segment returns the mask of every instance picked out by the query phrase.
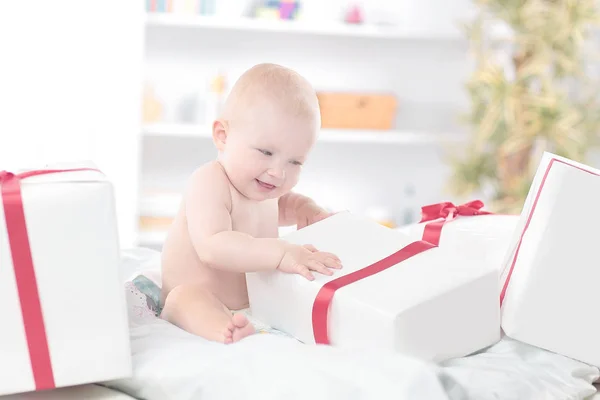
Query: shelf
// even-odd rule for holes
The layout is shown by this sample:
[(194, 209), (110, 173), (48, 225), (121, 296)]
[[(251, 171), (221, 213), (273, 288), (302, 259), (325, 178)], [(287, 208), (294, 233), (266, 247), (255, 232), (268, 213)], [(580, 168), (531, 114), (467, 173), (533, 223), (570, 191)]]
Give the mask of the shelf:
[(188, 124), (154, 123), (143, 125), (142, 130), (142, 134), (149, 136), (163, 136), (186, 137), (210, 138), (211, 136), (209, 127), (200, 125)]
[(138, 232), (137, 240), (137, 244), (141, 246), (158, 246), (162, 245), (166, 237), (167, 233), (159, 231), (153, 232)]
[[(139, 231), (137, 238), (137, 244), (141, 246), (162, 246), (166, 238), (167, 232), (165, 231)], [(293, 226), (288, 227), (279, 227), (279, 236), (283, 236), (295, 230), (296, 228), (297, 227)]]
[(342, 22), (329, 22), (325, 24), (319, 24), (315, 22), (257, 19), (245, 17), (226, 17), (178, 14), (168, 13), (148, 13), (146, 17), (146, 27), (171, 27), (212, 29), (247, 32), (262, 32), (304, 34), (320, 36), (351, 37), (385, 39), (424, 39), (449, 40), (464, 39), (458, 28), (455, 32), (437, 32), (412, 30), (396, 26), (356, 25), (347, 24)]
[(140, 216), (151, 216), (174, 217), (180, 206), (181, 200), (181, 194), (177, 193), (167, 193), (163, 194), (144, 194), (141, 199), (139, 209)]
[[(422, 132), (400, 131), (355, 130), (332, 129), (322, 129), (319, 138), (319, 142), (344, 143), (362, 143), (385, 144), (439, 144), (446, 143), (461, 142), (466, 139), (466, 135), (453, 133), (434, 133)], [(151, 124), (143, 127), (143, 132), (144, 136), (185, 137), (210, 138), (211, 136), (207, 128), (200, 126), (181, 124)]]
[(322, 129), (319, 138), (320, 142), (358, 143), (389, 144), (437, 144), (447, 142), (459, 142), (464, 140), (464, 136), (456, 134), (434, 133), (421, 132), (399, 131), (340, 130), (326, 129)]

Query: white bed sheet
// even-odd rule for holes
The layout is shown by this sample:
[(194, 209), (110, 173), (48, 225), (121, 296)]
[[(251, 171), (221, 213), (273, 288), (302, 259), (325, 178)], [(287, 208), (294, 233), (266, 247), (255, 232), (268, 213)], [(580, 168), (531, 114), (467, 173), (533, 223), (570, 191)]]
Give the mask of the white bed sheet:
[[(331, 347), (303, 345), (292, 339), (274, 335), (255, 335), (233, 345), (217, 344), (189, 334), (156, 317), (130, 302), (130, 320), (134, 373), (133, 378), (112, 382), (108, 385), (136, 397), (148, 399), (222, 399), (240, 397), (246, 399), (305, 399), (310, 397), (329, 400), (344, 399), (404, 398), (433, 400), (442, 399), (585, 399), (596, 394), (596, 389), (592, 384), (600, 375), (597, 368), (506, 338), (485, 351), (473, 356), (449, 361), (441, 365), (427, 363), (397, 354), (351, 351)], [(159, 253), (144, 248), (123, 252), (122, 274), (124, 283), (140, 273), (156, 277), (159, 265)]]
[(84, 385), (57, 389), (49, 391), (36, 392), (16, 394), (4, 396), (0, 396), (0, 400), (87, 400), (133, 400), (134, 398), (128, 395), (106, 387), (92, 384), (88, 385)]

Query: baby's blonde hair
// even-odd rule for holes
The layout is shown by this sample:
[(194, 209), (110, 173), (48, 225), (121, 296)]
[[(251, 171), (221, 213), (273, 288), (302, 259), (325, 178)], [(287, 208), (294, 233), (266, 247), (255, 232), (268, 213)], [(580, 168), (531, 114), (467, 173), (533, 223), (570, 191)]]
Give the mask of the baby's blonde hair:
[(243, 73), (235, 83), (223, 107), (222, 118), (231, 122), (237, 119), (245, 119), (243, 116), (252, 111), (257, 105), (268, 106), (273, 112), (282, 111), (293, 117), (309, 118), (316, 124), (316, 128), (320, 127), (320, 111), (316, 92), (308, 81), (295, 71), (277, 64), (263, 63), (254, 66)]

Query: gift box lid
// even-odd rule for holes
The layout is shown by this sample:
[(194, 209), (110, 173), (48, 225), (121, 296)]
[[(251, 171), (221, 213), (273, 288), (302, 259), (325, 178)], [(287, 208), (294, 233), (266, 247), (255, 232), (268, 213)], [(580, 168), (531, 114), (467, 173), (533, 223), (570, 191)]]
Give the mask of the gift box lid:
[(108, 179), (97, 166), (96, 164), (90, 161), (82, 161), (80, 162), (66, 162), (47, 164), (41, 166), (15, 169), (10, 171), (17, 175), (22, 174), (27, 174), (33, 171), (39, 171), (60, 170), (60, 173), (43, 174), (28, 176), (20, 182), (25, 185), (44, 183), (86, 182), (103, 182), (110, 183)]

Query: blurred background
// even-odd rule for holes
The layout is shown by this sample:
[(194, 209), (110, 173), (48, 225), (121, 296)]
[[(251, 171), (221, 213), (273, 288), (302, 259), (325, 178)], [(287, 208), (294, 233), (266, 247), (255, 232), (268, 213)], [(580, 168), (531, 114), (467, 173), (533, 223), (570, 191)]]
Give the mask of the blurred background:
[(274, 62), (293, 68), (311, 81), (318, 92), (323, 122), (321, 136), (296, 189), (333, 211), (348, 209), (394, 227), (417, 222), (423, 205), (443, 201), (484, 200), (492, 211), (519, 213), (541, 153), (546, 150), (597, 166), (600, 159), (594, 152), (600, 124), (597, 84), (600, 71), (597, 0), (278, 0), (132, 0), (110, 3), (86, 0), (49, 2), (25, 0), (6, 3), (0, 13), (0, 128), (2, 168), (25, 168), (53, 162), (93, 160), (115, 183), (122, 246), (160, 247), (190, 173), (216, 155), (209, 126), (240, 73), (257, 63)]

